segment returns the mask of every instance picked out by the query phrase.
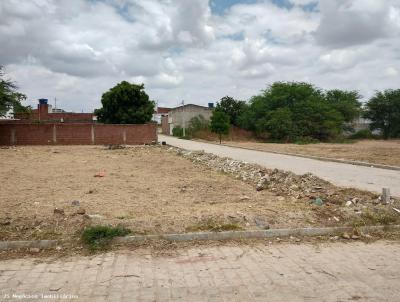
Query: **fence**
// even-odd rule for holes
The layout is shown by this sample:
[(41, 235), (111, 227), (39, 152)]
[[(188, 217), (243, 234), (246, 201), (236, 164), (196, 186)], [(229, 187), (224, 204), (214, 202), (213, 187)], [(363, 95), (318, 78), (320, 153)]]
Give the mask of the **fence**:
[(157, 141), (157, 127), (156, 123), (142, 124), (117, 125), (115, 124), (97, 124), (73, 123), (69, 124), (57, 123), (45, 123), (41, 124), (29, 123), (0, 123), (0, 145), (89, 145), (94, 144), (98, 145), (105, 144), (125, 144), (130, 145), (145, 144), (149, 144)]

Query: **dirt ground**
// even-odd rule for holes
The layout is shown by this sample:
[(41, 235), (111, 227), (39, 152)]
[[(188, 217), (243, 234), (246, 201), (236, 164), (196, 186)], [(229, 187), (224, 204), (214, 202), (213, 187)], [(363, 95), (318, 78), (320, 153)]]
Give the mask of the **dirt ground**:
[(353, 210), (333, 204), (322, 207), (313, 205), (306, 201), (287, 196), (279, 196), (275, 193), (265, 190), (258, 192), (252, 185), (228, 175), (200, 165), (194, 165), (191, 161), (168, 151), (168, 147), (152, 146), (142, 146), (113, 150), (100, 146), (32, 146), (4, 149), (0, 149), (0, 240), (43, 239), (75, 238), (85, 226), (94, 224), (111, 225), (122, 225), (140, 234), (178, 233), (199, 229), (210, 224), (228, 224), (237, 225), (244, 229), (262, 229), (268, 226), (272, 228), (341, 225), (349, 223), (352, 215), (356, 215)]
[(303, 145), (291, 144), (261, 143), (255, 142), (233, 142), (231, 141), (223, 143), (227, 145), (243, 147), (263, 151), (268, 151), (315, 156), (330, 158), (350, 160), (360, 161), (378, 164), (382, 164), (396, 166), (400, 166), (400, 140), (392, 140), (388, 141), (378, 140), (364, 140), (353, 143), (345, 144), (340, 144), (324, 143)]

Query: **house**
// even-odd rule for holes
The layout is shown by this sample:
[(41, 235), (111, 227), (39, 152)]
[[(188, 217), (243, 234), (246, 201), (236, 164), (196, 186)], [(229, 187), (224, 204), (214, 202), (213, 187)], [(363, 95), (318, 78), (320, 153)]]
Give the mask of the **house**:
[(189, 126), (189, 121), (193, 118), (202, 115), (206, 120), (210, 120), (212, 113), (213, 107), (213, 103), (209, 103), (208, 107), (192, 104), (188, 104), (184, 105), (174, 108), (170, 109), (167, 117), (163, 116), (161, 121), (162, 127), (162, 133), (172, 135), (172, 131), (175, 127), (179, 127), (186, 128)]
[(14, 116), (15, 119), (20, 120), (36, 121), (49, 122), (63, 122), (67, 123), (71, 122), (88, 123), (92, 123), (96, 121), (96, 116), (92, 113), (79, 113), (67, 112), (61, 109), (52, 108), (52, 106), (48, 104), (48, 99), (39, 99), (39, 103), (37, 109), (33, 109), (30, 113), (16, 113)]
[(168, 116), (168, 112), (172, 109), (171, 108), (163, 107), (157, 107), (153, 114), (152, 120), (158, 124), (159, 126), (161, 123), (162, 117), (164, 116)]

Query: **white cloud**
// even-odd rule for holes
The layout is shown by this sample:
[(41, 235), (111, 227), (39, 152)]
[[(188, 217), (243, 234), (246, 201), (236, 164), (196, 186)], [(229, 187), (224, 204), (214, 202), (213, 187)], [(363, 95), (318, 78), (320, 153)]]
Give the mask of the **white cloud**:
[(270, 0), (261, 0), (252, 4), (240, 3), (229, 8), (221, 15), (212, 15), (209, 2), (205, 0), (22, 0), (1, 0), (0, 5), (0, 61), (30, 99), (42, 97), (57, 97), (60, 105), (69, 110), (91, 110), (99, 106), (102, 93), (123, 79), (144, 84), (151, 98), (163, 105), (175, 105), (182, 99), (192, 103), (206, 104), (228, 94), (246, 100), (274, 81), (280, 80), (295, 81), (310, 81), (323, 88), (359, 89), (366, 98), (377, 89), (396, 88), (399, 74), (400, 54), (400, 3), (396, 0), (319, 0), (315, 10), (304, 9), (304, 5), (317, 2), (306, 0), (291, 0), (293, 8), (279, 7)]

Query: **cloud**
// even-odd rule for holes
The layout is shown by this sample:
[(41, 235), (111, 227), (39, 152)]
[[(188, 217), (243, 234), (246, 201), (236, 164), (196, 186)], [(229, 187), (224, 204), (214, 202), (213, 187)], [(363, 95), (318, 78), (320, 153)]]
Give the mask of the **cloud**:
[(101, 95), (115, 84), (124, 80), (145, 84), (147, 93), (160, 104), (173, 106), (183, 99), (189, 103), (207, 104), (227, 95), (246, 100), (274, 81), (310, 81), (323, 88), (358, 89), (366, 98), (377, 89), (394, 88), (398, 85), (400, 60), (400, 5), (397, 0), (278, 0), (239, 0), (229, 1), (183, 0), (1, 0), (0, 5), (0, 62), (30, 100), (42, 97), (57, 98), (59, 105), (68, 110), (89, 111), (100, 106)]

